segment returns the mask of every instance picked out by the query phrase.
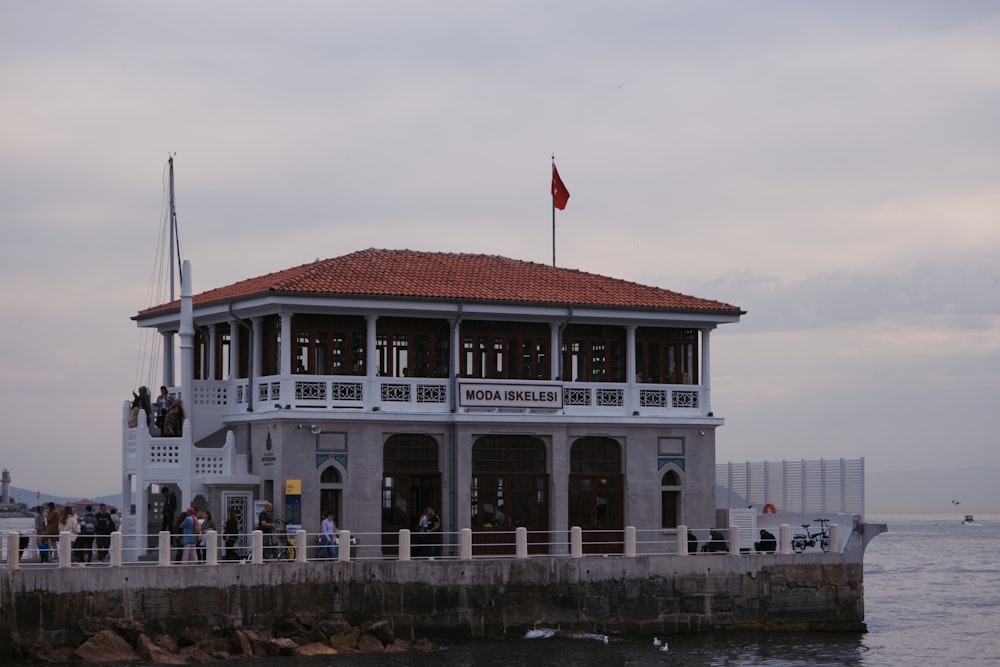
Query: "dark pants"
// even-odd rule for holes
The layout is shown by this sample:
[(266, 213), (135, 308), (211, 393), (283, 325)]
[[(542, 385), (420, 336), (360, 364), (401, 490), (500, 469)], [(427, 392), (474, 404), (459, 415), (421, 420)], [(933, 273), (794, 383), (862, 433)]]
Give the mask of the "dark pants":
[(74, 559), (78, 562), (92, 562), (92, 558), (94, 539), (94, 535), (85, 535), (81, 534), (76, 539), (74, 551)]
[(99, 535), (96, 537), (97, 561), (102, 561), (108, 557), (108, 552), (110, 544), (110, 535)]

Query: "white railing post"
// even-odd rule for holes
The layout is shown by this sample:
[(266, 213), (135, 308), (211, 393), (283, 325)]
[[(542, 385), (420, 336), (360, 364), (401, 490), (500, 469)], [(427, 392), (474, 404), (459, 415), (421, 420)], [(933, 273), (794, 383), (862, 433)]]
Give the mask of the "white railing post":
[(677, 544), (677, 552), (679, 556), (688, 556), (688, 528), (684, 525), (678, 525), (676, 534)]
[(459, 556), (461, 560), (472, 560), (473, 555), (472, 530), (468, 528), (463, 528), (460, 532), (460, 543)]
[(570, 534), (570, 552), (571, 558), (581, 558), (583, 553), (582, 546), (582, 528), (578, 526), (572, 526)]
[(72, 566), (72, 547), (71, 534), (67, 532), (61, 532), (59, 536), (59, 566), (62, 568), (67, 568)]
[(527, 538), (527, 529), (523, 526), (517, 528), (515, 534), (516, 538), (515, 543), (515, 558), (520, 559), (525, 559), (528, 557)]
[(636, 528), (632, 526), (625, 527), (624, 539), (624, 556), (630, 558), (636, 558)]
[(263, 532), (258, 529), (252, 532), (252, 562), (255, 564), (263, 564), (264, 560), (263, 555)]
[(305, 563), (308, 559), (308, 539), (307, 530), (300, 529), (295, 532), (295, 561), (299, 563)]
[(780, 524), (779, 529), (779, 534), (780, 554), (788, 554), (792, 553), (791, 542), (791, 532), (789, 524)]
[(110, 536), (110, 557), (109, 559), (111, 567), (121, 567), (123, 560), (123, 535), (121, 531), (113, 531)]
[(351, 543), (350, 530), (344, 529), (339, 531), (339, 546), (338, 557), (340, 562), (350, 562), (351, 558)]
[(171, 533), (168, 531), (160, 531), (158, 534), (158, 566), (169, 566), (171, 563)]
[(205, 544), (206, 564), (210, 566), (214, 566), (218, 564), (218, 534), (216, 530), (211, 529), (205, 532)]
[(839, 535), (839, 524), (830, 524), (829, 529), (830, 551), (837, 554), (842, 553), (842, 550)]
[(739, 526), (735, 525), (730, 525), (730, 555), (739, 556), (741, 552), (741, 539)]
[(400, 529), (398, 537), (398, 559), (401, 561), (411, 561), (411, 539), (412, 537), (410, 529)]
[(19, 542), (20, 534), (15, 531), (11, 531), (8, 533), (7, 556), (7, 568), (13, 570), (19, 569), (20, 555)]

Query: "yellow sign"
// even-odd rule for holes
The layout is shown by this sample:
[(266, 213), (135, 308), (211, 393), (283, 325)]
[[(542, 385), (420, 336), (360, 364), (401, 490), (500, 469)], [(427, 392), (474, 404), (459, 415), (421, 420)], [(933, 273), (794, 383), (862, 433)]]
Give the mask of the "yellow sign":
[(287, 495), (301, 495), (301, 480), (286, 480), (285, 493)]

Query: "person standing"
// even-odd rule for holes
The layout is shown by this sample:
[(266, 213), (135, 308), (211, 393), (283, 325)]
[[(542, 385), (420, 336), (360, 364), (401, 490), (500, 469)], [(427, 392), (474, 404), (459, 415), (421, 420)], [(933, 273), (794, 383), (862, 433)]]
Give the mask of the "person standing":
[[(267, 501), (264, 506), (264, 509), (258, 514), (258, 529), (263, 533), (263, 546), (266, 551), (275, 546), (273, 531), (275, 526), (272, 514), (273, 507), (271, 502)], [(265, 559), (269, 555), (265, 552)]]
[(54, 503), (50, 501), (48, 504), (48, 510), (46, 516), (46, 525), (43, 533), (44, 539), (42, 543), (45, 547), (41, 552), (40, 561), (44, 563), (49, 562), (50, 557), (54, 562), (58, 562), (58, 538), (60, 530), (60, 524), (61, 516)]
[(59, 533), (70, 533), (70, 558), (71, 562), (76, 562), (80, 556), (75, 550), (76, 539), (80, 532), (80, 526), (78, 518), (76, 517), (72, 506), (65, 506), (60, 518), (59, 525)]
[(180, 398), (176, 398), (173, 402), (165, 418), (163, 435), (169, 437), (181, 437), (182, 433), (184, 414), (182, 402)]
[(177, 511), (177, 498), (173, 491), (167, 486), (163, 486), (161, 492), (163, 500), (162, 517), (160, 531), (172, 531), (174, 524), (174, 516)]
[(45, 530), (46, 522), (44, 505), (38, 505), (36, 509), (36, 514), (34, 518), (34, 527), (36, 538), (36, 548), (38, 552), (40, 562), (44, 562), (41, 558), (41, 545), (44, 539), (43, 535)]
[(155, 424), (159, 431), (159, 435), (164, 435), (165, 419), (168, 412), (172, 405), (173, 400), (169, 395), (167, 388), (164, 386), (160, 386), (160, 393), (155, 402), (157, 414)]
[(336, 541), (336, 526), (332, 510), (327, 510), (324, 515), (321, 525), (321, 533), (320, 537), (321, 547), (319, 553), (319, 559), (337, 559), (339, 556), (339, 550)]
[(212, 518), (211, 512), (207, 510), (203, 510), (199, 514), (200, 531), (201, 535), (198, 547), (198, 560), (202, 562), (207, 562), (206, 556), (207, 544), (206, 532), (210, 530), (215, 531), (216, 527)]
[(432, 557), (441, 555), (442, 536), (441, 527), (441, 519), (432, 507), (428, 506), (425, 511), (427, 518), (427, 529), (428, 555)]
[(196, 547), (198, 543), (200, 534), (200, 528), (194, 507), (189, 507), (180, 523), (180, 539), (182, 550), (181, 562), (186, 563), (190, 562), (193, 563), (197, 561)]
[(237, 560), (236, 548), (239, 530), (239, 524), (237, 511), (235, 507), (229, 507), (227, 517), (224, 527), (224, 532), (225, 552), (223, 556), (225, 560)]
[(106, 504), (102, 503), (99, 506), (99, 511), (94, 515), (96, 536), (96, 549), (98, 562), (102, 562), (108, 558), (108, 552), (110, 544), (110, 536), (115, 527), (113, 519), (111, 515), (107, 510)]
[(79, 562), (84, 563), (91, 563), (93, 558), (93, 547), (96, 534), (96, 519), (93, 513), (93, 509), (92, 505), (86, 505), (84, 514), (79, 518), (80, 530), (80, 534), (77, 540), (77, 550)]

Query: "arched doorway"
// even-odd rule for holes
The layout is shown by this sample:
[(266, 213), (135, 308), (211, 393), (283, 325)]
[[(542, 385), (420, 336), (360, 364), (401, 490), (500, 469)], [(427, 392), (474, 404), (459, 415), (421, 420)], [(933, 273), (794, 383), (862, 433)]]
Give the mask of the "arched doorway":
[(573, 442), (570, 451), (569, 504), (569, 527), (578, 526), (583, 530), (583, 553), (622, 553), (624, 546), (622, 496), (623, 478), (621, 472), (621, 448), (616, 440), (605, 437), (583, 437)]
[(441, 483), (441, 474), (439, 470), (439, 445), (432, 437), (421, 434), (399, 434), (388, 437), (383, 448), (382, 525), (382, 549), (384, 555), (398, 555), (398, 531), (403, 528), (414, 530), (425, 507), (431, 506), (440, 511)]
[(335, 464), (330, 463), (320, 474), (320, 496), (319, 517), (323, 517), (326, 511), (332, 511), (334, 515), (334, 520), (338, 530), (343, 527), (342, 500), (343, 483), (341, 472)]
[(547, 532), (549, 525), (548, 479), (545, 446), (540, 439), (529, 436), (483, 436), (474, 441), (472, 452), (471, 526), (475, 554), (512, 554), (515, 537), (513, 531), (522, 526), (528, 531), (529, 553), (547, 553), (550, 537)]

